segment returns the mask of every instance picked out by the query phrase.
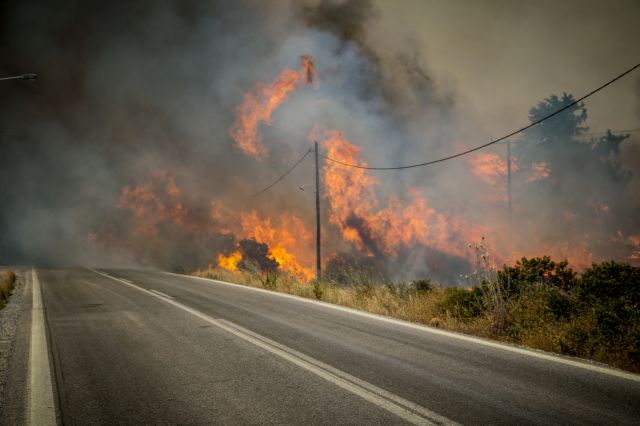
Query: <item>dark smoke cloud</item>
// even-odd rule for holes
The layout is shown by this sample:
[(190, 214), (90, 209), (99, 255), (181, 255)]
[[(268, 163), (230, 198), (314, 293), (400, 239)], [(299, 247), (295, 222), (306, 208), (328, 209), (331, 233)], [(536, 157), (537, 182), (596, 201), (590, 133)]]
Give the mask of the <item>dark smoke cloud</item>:
[[(250, 161), (235, 151), (229, 152), (224, 130), (233, 116), (229, 104), (221, 104), (221, 94), (214, 86), (228, 76), (229, 69), (221, 70), (220, 64), (228, 63), (230, 68), (241, 69), (237, 62), (246, 60), (265, 45), (258, 36), (249, 50), (240, 51), (244, 38), (254, 36), (265, 28), (253, 25), (261, 20), (247, 4), (219, 2), (144, 1), (140, 2), (36, 2), (3, 2), (1, 43), (4, 54), (1, 71), (5, 75), (36, 71), (40, 76), (37, 81), (3, 82), (0, 120), (2, 131), (2, 240), (0, 255), (4, 262), (24, 262), (83, 263), (104, 256), (99, 249), (95, 254), (87, 250), (86, 237), (95, 229), (101, 227), (113, 216), (120, 190), (124, 185), (142, 181), (155, 169), (170, 169), (191, 186), (187, 190), (207, 188), (213, 196), (219, 182)], [(225, 186), (237, 191), (238, 182), (228, 181)], [(243, 36), (235, 36), (240, 28)]]
[(320, 30), (329, 32), (344, 42), (355, 42), (359, 47), (370, 55), (375, 56), (375, 52), (368, 46), (367, 33), (367, 26), (372, 19), (379, 17), (378, 11), (373, 6), (370, 0), (350, 0), (346, 1), (326, 0), (321, 0), (317, 2), (311, 2), (303, 6), (301, 11), (306, 25)]
[[(297, 191), (297, 186), (312, 183), (312, 164), (304, 164), (265, 197), (247, 198), (278, 176), (307, 149), (309, 131), (318, 124), (343, 130), (351, 141), (362, 147), (365, 159), (373, 165), (404, 164), (449, 154), (477, 141), (477, 130), (458, 115), (456, 94), (432, 74), (423, 42), (417, 37), (391, 37), (383, 44), (376, 36), (385, 17), (375, 3), (363, 0), (294, 2), (216, 1), (203, 2), (174, 0), (127, 2), (43, 1), (20, 2), (9, 0), (0, 5), (1, 75), (35, 72), (41, 76), (37, 81), (0, 82), (0, 135), (0, 262), (54, 264), (143, 264), (168, 268), (179, 266), (190, 269), (213, 263), (218, 252), (231, 249), (240, 237), (220, 230), (229, 224), (211, 214), (213, 199), (221, 200), (236, 223), (239, 210), (253, 209), (273, 219), (285, 210), (294, 212), (312, 229), (314, 216), (311, 191)], [(505, 231), (506, 208), (471, 171), (465, 160), (407, 173), (382, 173), (376, 190), (383, 206), (390, 195), (409, 202), (408, 189), (420, 191), (436, 211), (487, 226), (498, 238)], [(261, 163), (237, 150), (226, 133), (244, 93), (258, 81), (270, 81), (285, 67), (296, 68), (301, 54), (312, 54), (316, 59), (319, 88), (298, 91), (274, 113), (273, 124), (259, 130), (272, 155)], [(463, 256), (451, 255), (431, 247), (407, 247), (395, 258), (386, 260), (363, 220), (353, 215), (354, 223), (387, 277), (405, 279), (431, 277), (454, 283), (474, 266)], [(133, 210), (120, 207), (124, 187), (133, 189), (155, 184), (163, 201), (149, 204), (151, 212), (187, 209), (182, 220), (155, 222), (151, 215), (135, 217)], [(515, 231), (512, 238), (525, 241), (533, 235), (550, 234), (549, 241), (573, 239), (561, 228), (534, 224)], [(527, 205), (539, 207), (548, 216), (563, 203), (558, 199), (548, 202), (551, 193), (526, 187)], [(367, 258), (339, 238), (338, 229), (325, 221), (327, 253), (346, 253)], [(180, 196), (172, 196), (166, 180), (148, 184), (157, 171), (166, 171), (182, 189)], [(571, 180), (581, 195), (587, 191), (578, 177)], [(637, 221), (625, 219), (625, 232), (638, 228)], [(633, 151), (625, 141), (620, 148), (623, 156)], [(611, 217), (606, 230), (612, 230), (619, 217)], [(625, 200), (625, 192), (619, 191), (614, 201)], [(140, 234), (150, 223), (156, 223), (147, 234)], [(330, 217), (325, 205), (322, 217)], [(638, 186), (635, 175), (630, 187)]]

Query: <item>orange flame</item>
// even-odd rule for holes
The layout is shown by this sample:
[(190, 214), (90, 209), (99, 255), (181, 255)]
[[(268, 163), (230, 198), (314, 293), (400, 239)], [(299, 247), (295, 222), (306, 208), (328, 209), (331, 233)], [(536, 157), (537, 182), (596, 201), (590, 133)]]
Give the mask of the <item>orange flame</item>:
[(312, 55), (302, 55), (301, 58), (302, 69), (301, 71), (305, 84), (311, 84), (314, 82), (315, 74), (315, 64)]
[(243, 238), (254, 238), (259, 242), (267, 244), (269, 248), (269, 257), (277, 262), (280, 268), (304, 280), (309, 280), (314, 276), (312, 268), (304, 265), (311, 265), (313, 260), (309, 258), (309, 248), (312, 236), (303, 223), (297, 216), (290, 214), (284, 214), (280, 219), (278, 226), (274, 226), (270, 218), (261, 218), (255, 210), (249, 213), (241, 213), (240, 218)]
[[(470, 253), (468, 242), (482, 241), (484, 235), (491, 235), (488, 228), (470, 223), (461, 216), (437, 211), (417, 188), (410, 188), (403, 197), (391, 196), (381, 202), (374, 191), (381, 181), (364, 169), (345, 168), (328, 161), (323, 168), (324, 198), (329, 201), (329, 221), (338, 227), (342, 239), (367, 255), (400, 256), (407, 247), (422, 246), (457, 256), (468, 257)], [(151, 174), (147, 183), (123, 188), (117, 207), (130, 211), (135, 233), (145, 238), (158, 236), (161, 225), (174, 224), (190, 234), (209, 232), (234, 236), (238, 239), (252, 238), (269, 246), (268, 257), (276, 261), (281, 269), (304, 280), (313, 278), (312, 234), (298, 216), (285, 213), (276, 218), (262, 217), (255, 211), (243, 212), (239, 215), (216, 200), (211, 201), (207, 222), (199, 222), (185, 207), (182, 192), (171, 175), (163, 170)], [(310, 55), (302, 55), (300, 70), (284, 69), (271, 84), (258, 83), (245, 94), (242, 103), (237, 107), (235, 121), (227, 132), (242, 151), (260, 160), (268, 156), (268, 150), (261, 141), (258, 129), (261, 123), (271, 126), (273, 113), (301, 85), (317, 85), (314, 60)], [(587, 267), (594, 257), (589, 248), (589, 235), (584, 235), (571, 242), (562, 242), (547, 248), (544, 241), (527, 241), (526, 250), (512, 250), (528, 256), (536, 253), (569, 259), (574, 267)], [(329, 157), (343, 162), (367, 166), (366, 162), (359, 158), (361, 148), (349, 142), (343, 133), (336, 130), (313, 131), (310, 138), (322, 141)], [(495, 188), (507, 174), (507, 161), (497, 154), (478, 153), (467, 160), (472, 173)], [(551, 175), (546, 162), (534, 163), (520, 174), (527, 182), (537, 181)], [(219, 267), (236, 272), (243, 256), (237, 248), (231, 254), (219, 253), (217, 259)], [(617, 238), (631, 250), (630, 260), (640, 261), (640, 235), (624, 237), (621, 233)], [(609, 206), (593, 202), (601, 222), (609, 213)], [(497, 226), (494, 232), (502, 233), (503, 242), (512, 239), (508, 229)], [(566, 222), (575, 224), (578, 215), (571, 212), (564, 212)], [(494, 264), (503, 261), (491, 247)], [(511, 160), (512, 173), (519, 169), (516, 159)], [(90, 241), (97, 241), (99, 233), (89, 235)], [(513, 248), (517, 243), (509, 243), (509, 252)]]
[(288, 98), (291, 92), (295, 91), (301, 83), (308, 84), (313, 83), (315, 68), (313, 58), (309, 55), (301, 56), (301, 70), (284, 69), (271, 84), (258, 83), (248, 92), (244, 95), (243, 102), (236, 109), (236, 118), (228, 133), (242, 151), (249, 155), (258, 159), (265, 159), (268, 155), (266, 147), (262, 144), (258, 130), (258, 124), (263, 123), (271, 126), (271, 117), (275, 109)]
[[(330, 221), (339, 227), (345, 240), (352, 243), (360, 250), (374, 256), (376, 251), (388, 255), (397, 255), (399, 248), (415, 245), (429, 246), (448, 253), (463, 256), (468, 253), (464, 240), (480, 239), (486, 229), (468, 224), (460, 218), (449, 219), (443, 214), (435, 211), (417, 190), (410, 190), (408, 203), (403, 203), (398, 197), (389, 197), (386, 208), (380, 208), (378, 199), (374, 192), (375, 185), (379, 185), (378, 179), (372, 176), (365, 169), (347, 169), (333, 162), (327, 162), (324, 167), (325, 198), (330, 201)], [(311, 139), (321, 139), (327, 149), (329, 157), (342, 162), (367, 166), (366, 162), (358, 158), (360, 148), (350, 143), (341, 132), (334, 130), (323, 130), (319, 136), (316, 131), (311, 134)]]
[[(151, 173), (147, 182), (134, 187), (126, 186), (122, 190), (120, 198), (117, 204), (118, 208), (130, 211), (136, 224), (136, 231), (145, 235), (154, 236), (158, 234), (157, 226), (162, 223), (173, 223), (180, 226), (187, 224), (187, 216), (188, 212), (182, 201), (182, 193), (175, 181), (174, 177), (165, 171), (159, 170)], [(192, 229), (196, 225), (189, 224)]]
[(548, 164), (545, 162), (541, 162), (537, 163), (533, 163), (531, 166), (531, 171), (527, 178), (527, 182), (532, 182), (546, 178), (550, 175), (550, 170)]
[[(472, 173), (491, 185), (495, 185), (499, 179), (507, 175), (508, 167), (506, 160), (503, 160), (498, 154), (484, 153), (476, 153), (467, 159), (467, 163), (470, 165)], [(516, 172), (519, 168), (516, 160), (512, 158), (511, 165), (512, 172)]]
[(231, 271), (237, 271), (239, 262), (242, 260), (242, 254), (237, 250), (228, 256), (221, 253), (218, 256), (218, 266), (224, 269)]

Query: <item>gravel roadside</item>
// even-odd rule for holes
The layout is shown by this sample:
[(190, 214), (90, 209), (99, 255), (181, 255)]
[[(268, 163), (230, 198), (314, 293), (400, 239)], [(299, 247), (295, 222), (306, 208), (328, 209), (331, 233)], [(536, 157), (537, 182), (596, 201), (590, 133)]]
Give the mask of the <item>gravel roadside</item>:
[(27, 270), (23, 268), (12, 268), (16, 274), (16, 281), (14, 290), (6, 306), (0, 310), (0, 401), (5, 401), (4, 394), (8, 371), (8, 366), (14, 344), (17, 326), (22, 309), (24, 296), (24, 289)]

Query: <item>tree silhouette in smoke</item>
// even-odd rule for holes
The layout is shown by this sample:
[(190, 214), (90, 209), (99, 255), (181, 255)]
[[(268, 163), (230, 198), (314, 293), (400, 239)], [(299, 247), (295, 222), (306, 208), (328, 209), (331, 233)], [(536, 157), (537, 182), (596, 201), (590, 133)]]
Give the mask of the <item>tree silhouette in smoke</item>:
[(620, 149), (620, 144), (626, 139), (630, 137), (630, 134), (614, 134), (608, 129), (606, 134), (598, 138), (592, 138), (590, 144), (594, 152), (597, 156), (603, 168), (607, 173), (612, 181), (614, 181), (626, 187), (630, 182), (632, 176), (631, 171), (623, 170), (619, 159)]
[[(523, 235), (534, 236), (550, 246), (566, 242), (571, 245), (580, 241), (583, 248), (597, 258), (626, 257), (621, 253), (616, 253), (615, 239), (625, 239), (637, 232), (640, 213), (640, 206), (632, 201), (629, 186), (632, 174), (621, 167), (620, 144), (630, 136), (609, 131), (604, 136), (587, 140), (584, 133), (590, 129), (584, 125), (587, 119), (587, 109), (582, 102), (566, 111), (526, 131), (515, 146), (515, 155), (519, 169), (514, 175), (514, 200), (516, 208), (515, 223), (518, 227), (530, 227)], [(532, 122), (574, 101), (574, 96), (565, 93), (561, 96), (552, 95), (530, 109), (529, 117)], [(545, 170), (545, 178), (531, 179), (534, 169), (543, 166)]]

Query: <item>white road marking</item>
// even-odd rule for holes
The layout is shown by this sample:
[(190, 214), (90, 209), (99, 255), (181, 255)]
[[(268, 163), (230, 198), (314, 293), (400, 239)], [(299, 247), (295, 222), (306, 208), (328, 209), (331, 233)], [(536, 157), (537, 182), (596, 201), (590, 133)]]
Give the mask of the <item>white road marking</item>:
[(597, 365), (568, 358), (556, 354), (518, 347), (467, 335), (460, 334), (388, 317), (374, 314), (324, 302), (283, 293), (232, 283), (200, 277), (164, 272), (165, 274), (231, 286), (252, 291), (262, 292), (275, 296), (291, 299), (349, 313), (360, 316), (418, 330), (429, 333), (448, 337), (459, 340), (502, 350), (549, 361), (624, 379), (640, 382), (640, 375), (604, 366)]
[(118, 278), (126, 282), (131, 283), (133, 282), (129, 280), (124, 278)]
[(453, 421), (434, 412), (351, 375), (279, 343), (223, 319), (216, 319), (194, 309), (173, 300), (167, 299), (152, 290), (148, 290), (102, 272), (92, 269), (93, 272), (114, 280), (148, 294), (174, 306), (273, 354), (306, 370), (326, 380), (343, 389), (356, 395), (412, 424), (421, 425), (457, 425)]
[(27, 420), (29, 425), (56, 425), (56, 417), (50, 368), (45, 327), (44, 312), (40, 284), (35, 269), (32, 269), (32, 301), (31, 336), (29, 356), (29, 374), (28, 411)]
[[(166, 294), (162, 292), (153, 289), (148, 290), (162, 297), (170, 299), (174, 299), (173, 297)], [(132, 284), (132, 282), (122, 279), (124, 281), (130, 284)]]

